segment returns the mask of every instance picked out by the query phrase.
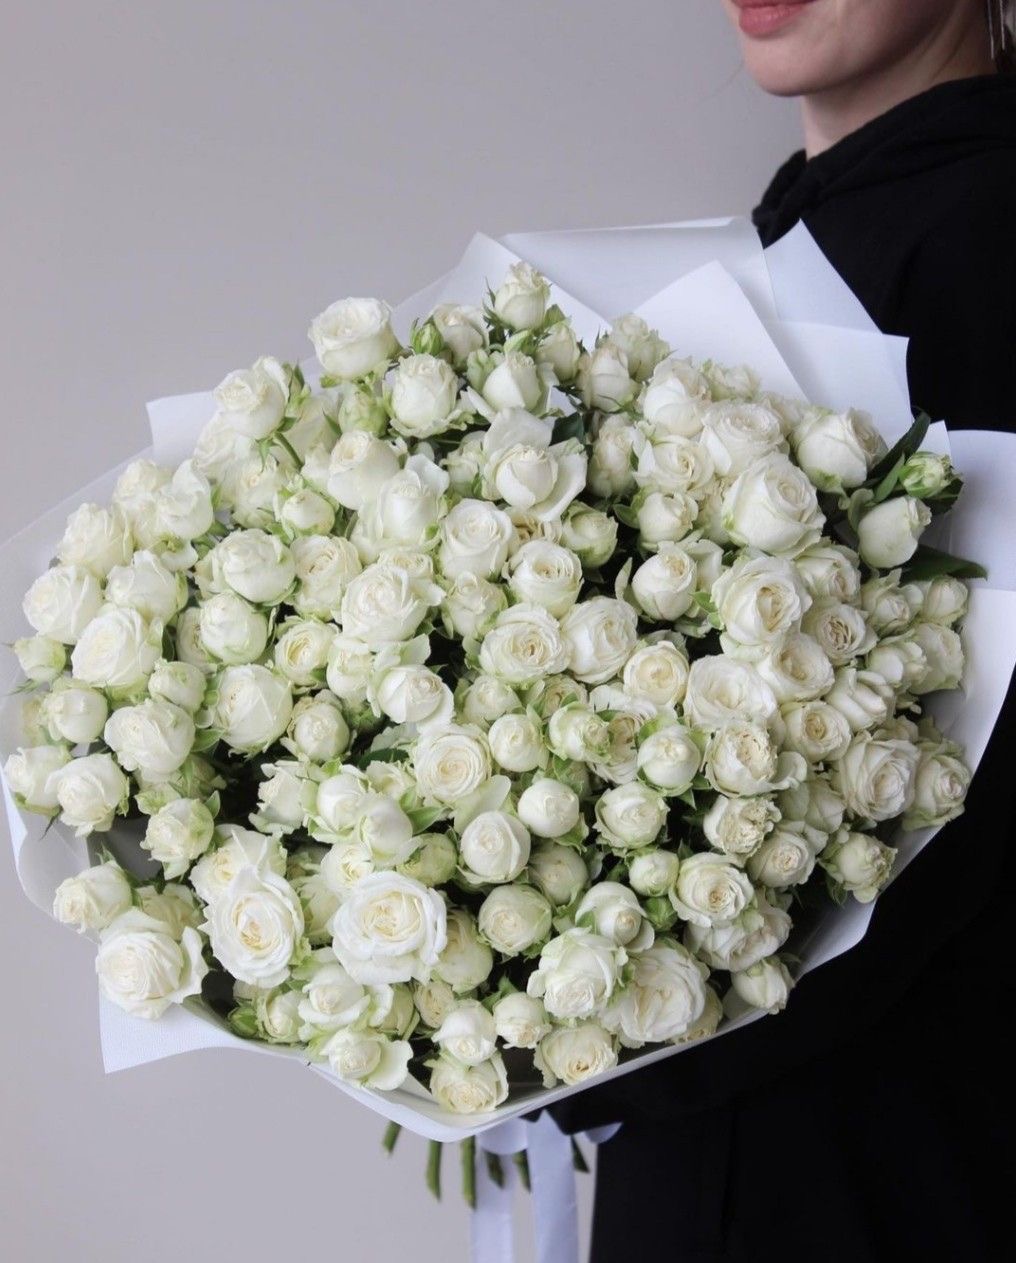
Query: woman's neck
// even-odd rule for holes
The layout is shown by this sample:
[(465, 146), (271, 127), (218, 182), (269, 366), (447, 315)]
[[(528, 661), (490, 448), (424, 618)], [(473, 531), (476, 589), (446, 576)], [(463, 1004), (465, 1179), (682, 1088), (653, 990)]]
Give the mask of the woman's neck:
[(985, 28), (979, 22), (952, 36), (948, 41), (939, 41), (914, 51), (904, 60), (885, 67), (875, 68), (863, 76), (801, 97), (801, 111), (807, 157), (812, 158), (892, 107), (940, 83), (994, 73), (995, 69)]

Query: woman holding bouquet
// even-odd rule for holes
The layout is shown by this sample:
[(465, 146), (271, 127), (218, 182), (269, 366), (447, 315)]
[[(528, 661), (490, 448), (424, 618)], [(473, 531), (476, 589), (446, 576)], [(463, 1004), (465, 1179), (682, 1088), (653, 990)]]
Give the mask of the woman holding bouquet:
[[(878, 901), (869, 933), (857, 948), (802, 979), (786, 1012), (565, 1102), (553, 1112), (568, 1131), (623, 1119), (622, 1132), (600, 1150), (592, 1263), (614, 1263), (630, 1256), (632, 1228), (650, 1225), (671, 1258), (838, 1263), (905, 1258), (985, 1260), (1000, 1258), (1015, 1174), (1007, 1050), (997, 1023), (1013, 1002), (1010, 919), (1014, 885), (1014, 781), (1007, 757), (1014, 736), (1012, 692), (972, 788), (966, 810)], [(909, 336), (908, 373), (912, 402), (953, 427), (1016, 429), (1016, 77), (1013, 73), (1014, 0), (855, 0), (721, 0), (738, 31), (746, 67), (764, 91), (801, 100), (805, 145), (778, 170), (752, 217), (766, 246), (802, 220), (882, 331)]]

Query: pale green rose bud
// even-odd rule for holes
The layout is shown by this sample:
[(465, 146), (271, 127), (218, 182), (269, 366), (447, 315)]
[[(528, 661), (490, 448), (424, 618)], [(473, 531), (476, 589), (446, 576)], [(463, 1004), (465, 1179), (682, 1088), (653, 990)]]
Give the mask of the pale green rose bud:
[(45, 635), (38, 635), (31, 637), (18, 639), (12, 645), (22, 670), (28, 679), (36, 683), (50, 683), (58, 677), (66, 664), (67, 655), (64, 644)]
[(673, 852), (660, 849), (638, 854), (630, 861), (628, 880), (630, 885), (635, 892), (643, 896), (650, 897), (665, 896), (676, 880), (680, 864), (678, 856)]
[(909, 494), (921, 499), (930, 499), (941, 493), (956, 477), (955, 471), (948, 457), (928, 451), (919, 451), (909, 458), (900, 471), (899, 481)]
[(357, 387), (347, 391), (338, 409), (337, 420), (340, 430), (344, 433), (355, 431), (362, 431), (375, 436), (381, 436), (388, 428), (388, 416), (382, 401), (372, 390)]
[(770, 957), (747, 969), (731, 975), (732, 990), (746, 1004), (772, 1014), (779, 1012), (786, 1006), (793, 980), (783, 963), (776, 957)]
[(215, 825), (214, 817), (208, 807), (199, 800), (179, 798), (168, 803), (149, 818), (142, 845), (163, 868), (166, 877), (172, 879), (182, 876), (188, 869), (207, 849), (213, 837)]
[(417, 836), (414, 840), (417, 844), (416, 849), (407, 860), (397, 866), (397, 871), (429, 887), (440, 887), (450, 881), (458, 866), (458, 855), (454, 842), (448, 834), (426, 833)]
[(544, 322), (550, 301), (550, 286), (547, 280), (529, 264), (521, 261), (511, 266), (504, 280), (495, 292), (493, 298), (493, 310), (500, 321), (512, 329), (519, 331), (538, 329)]
[(858, 550), (862, 559), (869, 565), (884, 570), (895, 568), (909, 561), (916, 551), (921, 534), (931, 521), (931, 511), (921, 501), (910, 496), (888, 499), (865, 513), (858, 526)]
[(861, 902), (871, 902), (889, 879), (896, 853), (896, 849), (886, 845), (870, 834), (850, 831), (844, 828), (839, 831), (821, 854), (819, 863), (832, 879)]
[(617, 545), (618, 524), (614, 518), (598, 509), (594, 509), (580, 502), (574, 502), (568, 509), (562, 522), (561, 543), (577, 555), (585, 568), (595, 569), (605, 564), (614, 553)]

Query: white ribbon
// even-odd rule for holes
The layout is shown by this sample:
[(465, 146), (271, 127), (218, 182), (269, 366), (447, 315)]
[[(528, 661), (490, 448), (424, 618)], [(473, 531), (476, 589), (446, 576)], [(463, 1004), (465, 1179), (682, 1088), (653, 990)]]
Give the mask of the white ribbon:
[[(527, 1152), (532, 1188), (532, 1205), (537, 1263), (579, 1263), (579, 1242), (577, 1196), (571, 1137), (561, 1131), (547, 1111), (530, 1124), (516, 1118), (477, 1136), (478, 1150), (499, 1156)], [(512, 1201), (514, 1170), (507, 1166), (502, 1187), (495, 1183), (480, 1152), (476, 1174), (476, 1204), (471, 1223), (472, 1263), (515, 1263)], [(619, 1129), (620, 1123), (585, 1132), (582, 1138), (595, 1146), (610, 1139)]]

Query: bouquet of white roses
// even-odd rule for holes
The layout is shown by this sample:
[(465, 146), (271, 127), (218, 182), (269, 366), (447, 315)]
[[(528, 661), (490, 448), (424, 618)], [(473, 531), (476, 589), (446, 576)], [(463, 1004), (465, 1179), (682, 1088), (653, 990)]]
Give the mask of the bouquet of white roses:
[(363, 1089), (422, 1084), (446, 1114), (489, 1115), (517, 1089), (585, 1083), (645, 1047), (698, 1041), (747, 1008), (774, 1012), (786, 1004), (793, 977), (794, 922), (811, 927), (839, 900), (872, 901), (893, 870), (892, 827), (935, 827), (960, 813), (970, 776), (962, 751), (922, 712), (928, 695), (960, 684), (969, 565), (921, 546), (921, 533), (956, 497), (961, 481), (946, 455), (920, 450), (927, 417), (889, 450), (869, 415), (763, 390), (751, 367), (690, 359), (631, 314), (585, 346), (539, 272), (519, 262), (477, 308), (442, 303), (416, 321), (402, 346), (383, 302), (346, 298), (311, 323), (319, 374), (268, 357), (224, 379), (191, 457), (172, 469), (142, 458), (122, 470), (109, 503), (81, 505), (23, 602), (33, 634), (14, 644), (29, 689), (20, 744), (3, 768), (14, 801), (90, 839), (95, 863), (55, 890), (56, 917), (97, 936), (101, 992), (129, 1014), (155, 1019), (182, 1002), (223, 1019), (240, 1037), (294, 1050)]

